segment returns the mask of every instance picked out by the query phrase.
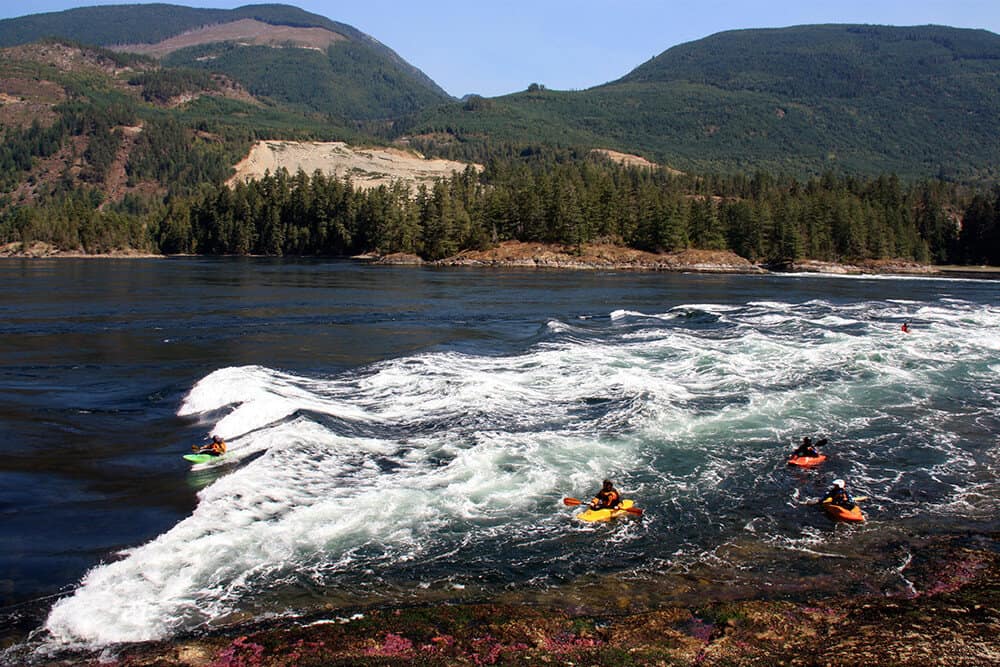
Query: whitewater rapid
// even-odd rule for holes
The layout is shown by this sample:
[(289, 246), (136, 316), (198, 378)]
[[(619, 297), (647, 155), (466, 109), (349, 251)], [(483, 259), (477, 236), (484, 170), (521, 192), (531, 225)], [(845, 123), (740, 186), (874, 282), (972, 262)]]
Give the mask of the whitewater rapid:
[[(194, 474), (217, 475), (199, 494), (195, 511), (163, 535), (89, 571), (75, 591), (55, 604), (44, 626), (52, 645), (93, 646), (163, 638), (218, 622), (237, 612), (276, 612), (265, 600), (277, 590), (395, 591), (556, 585), (595, 568), (654, 569), (704, 557), (736, 537), (837, 555), (844, 538), (801, 512), (798, 504), (818, 495), (834, 474), (848, 478), (856, 491), (872, 497), (873, 522), (854, 531), (876, 530), (878, 516), (985, 517), (998, 509), (996, 433), (1000, 420), (1000, 308), (945, 298), (930, 302), (898, 300), (857, 303), (750, 301), (742, 305), (688, 304), (656, 314), (617, 309), (603, 317), (549, 322), (520, 354), (500, 355), (436, 352), (403, 357), (338, 374), (304, 376), (262, 366), (224, 367), (199, 380), (189, 391), (177, 415), (211, 421), (211, 430), (228, 440), (226, 459), (196, 467)], [(643, 520), (598, 527), (575, 524), (560, 499), (591, 495), (606, 476), (647, 510)], [(790, 446), (805, 434), (830, 438), (832, 463), (811, 477), (792, 479), (782, 463)], [(913, 333), (899, 331), (909, 320)]]

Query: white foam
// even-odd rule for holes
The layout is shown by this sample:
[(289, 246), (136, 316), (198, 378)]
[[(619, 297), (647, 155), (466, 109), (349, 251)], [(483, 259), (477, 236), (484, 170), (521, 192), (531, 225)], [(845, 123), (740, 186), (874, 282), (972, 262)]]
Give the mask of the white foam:
[(336, 401), (338, 394), (347, 392), (345, 388), (334, 382), (327, 383), (299, 377), (258, 366), (224, 368), (212, 373), (197, 383), (182, 403), (177, 415), (189, 416), (231, 407), (231, 412), (217, 423), (212, 431), (224, 438), (233, 438), (277, 422), (303, 409), (355, 419), (365, 419), (366, 413), (349, 403)]
[(615, 310), (610, 313), (610, 319), (613, 321), (620, 320), (631, 317), (644, 317), (643, 313), (637, 311), (625, 310)]

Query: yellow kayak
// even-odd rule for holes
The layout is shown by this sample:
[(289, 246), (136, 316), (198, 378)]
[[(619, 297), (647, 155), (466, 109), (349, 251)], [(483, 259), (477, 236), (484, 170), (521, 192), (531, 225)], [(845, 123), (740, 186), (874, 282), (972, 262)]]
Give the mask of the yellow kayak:
[(623, 499), (618, 508), (612, 509), (602, 509), (594, 510), (589, 508), (575, 516), (579, 519), (586, 522), (598, 522), (607, 521), (629, 514), (625, 510), (634, 506), (634, 502), (630, 499)]

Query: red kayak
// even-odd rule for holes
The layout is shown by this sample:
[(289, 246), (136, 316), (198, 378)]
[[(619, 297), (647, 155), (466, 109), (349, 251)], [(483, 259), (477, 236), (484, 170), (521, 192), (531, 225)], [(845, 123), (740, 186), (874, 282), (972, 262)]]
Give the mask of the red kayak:
[(859, 522), (863, 522), (866, 520), (858, 505), (855, 504), (854, 508), (849, 510), (830, 502), (827, 502), (822, 504), (824, 509), (830, 517), (838, 521)]
[(820, 454), (816, 456), (811, 457), (807, 456), (790, 456), (787, 463), (791, 465), (802, 467), (810, 467), (818, 465), (827, 459), (827, 455)]

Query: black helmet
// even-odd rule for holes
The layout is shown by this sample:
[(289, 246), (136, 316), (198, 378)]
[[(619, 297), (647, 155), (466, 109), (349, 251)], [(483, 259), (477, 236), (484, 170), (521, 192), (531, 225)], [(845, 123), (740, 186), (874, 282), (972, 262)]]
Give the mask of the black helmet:
[(212, 437), (212, 441), (216, 443), (223, 441), (221, 437), (217, 435), (213, 435)]

